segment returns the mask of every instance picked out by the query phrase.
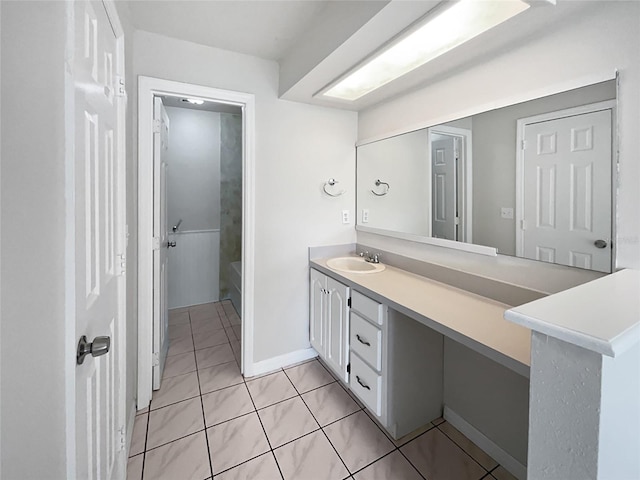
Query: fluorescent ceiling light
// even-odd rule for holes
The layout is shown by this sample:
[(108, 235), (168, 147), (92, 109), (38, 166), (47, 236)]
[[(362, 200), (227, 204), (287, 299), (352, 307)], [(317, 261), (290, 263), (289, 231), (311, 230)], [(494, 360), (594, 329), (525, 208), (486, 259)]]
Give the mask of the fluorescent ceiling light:
[(183, 102), (186, 102), (197, 105), (202, 105), (204, 102), (204, 100), (197, 99), (191, 98), (185, 98), (187, 99), (182, 99)]
[(324, 96), (353, 101), (432, 60), (473, 38), (528, 9), (530, 5), (520, 0), (461, 0), (432, 17), (423, 25), (374, 57), (352, 73), (323, 93)]

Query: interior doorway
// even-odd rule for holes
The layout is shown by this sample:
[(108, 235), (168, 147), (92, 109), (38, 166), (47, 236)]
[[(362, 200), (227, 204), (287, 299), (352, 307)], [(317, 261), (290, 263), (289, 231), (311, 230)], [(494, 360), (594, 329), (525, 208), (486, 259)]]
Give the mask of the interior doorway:
[[(168, 335), (168, 309), (182, 309), (228, 299), (227, 308), (235, 308), (241, 319), (241, 371), (246, 375), (251, 373), (253, 342), (253, 154), (254, 96), (141, 76), (139, 86), (139, 293), (138, 409), (143, 408), (150, 402), (152, 390), (160, 387), (163, 366), (171, 341)], [(162, 282), (164, 256), (166, 281)]]
[(428, 143), (428, 151), (430, 171), (431, 199), (431, 237), (472, 243), (472, 131), (468, 129), (445, 125), (429, 128)]

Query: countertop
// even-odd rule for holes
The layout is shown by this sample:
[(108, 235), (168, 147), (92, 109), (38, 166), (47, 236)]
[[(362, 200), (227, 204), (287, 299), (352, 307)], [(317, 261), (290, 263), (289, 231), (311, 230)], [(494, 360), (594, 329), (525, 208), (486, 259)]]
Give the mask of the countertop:
[(640, 341), (640, 270), (623, 270), (604, 277), (509, 310), (505, 314), (505, 318), (517, 324), (598, 353), (614, 357), (621, 354)]
[(529, 376), (531, 329), (505, 320), (504, 314), (511, 306), (387, 265), (384, 271), (373, 274), (344, 273), (330, 268), (326, 265), (327, 258), (310, 260), (310, 266), (341, 281), (346, 284), (435, 330), (491, 358), (524, 376)]

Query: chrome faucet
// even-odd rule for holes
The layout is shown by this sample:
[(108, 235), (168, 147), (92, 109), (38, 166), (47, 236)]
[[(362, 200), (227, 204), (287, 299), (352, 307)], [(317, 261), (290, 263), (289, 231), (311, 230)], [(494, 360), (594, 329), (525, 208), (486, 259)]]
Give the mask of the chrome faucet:
[(364, 251), (359, 254), (360, 257), (363, 257), (366, 262), (371, 263), (377, 264), (380, 263), (380, 256), (382, 256), (378, 253), (371, 254), (370, 255), (368, 251)]

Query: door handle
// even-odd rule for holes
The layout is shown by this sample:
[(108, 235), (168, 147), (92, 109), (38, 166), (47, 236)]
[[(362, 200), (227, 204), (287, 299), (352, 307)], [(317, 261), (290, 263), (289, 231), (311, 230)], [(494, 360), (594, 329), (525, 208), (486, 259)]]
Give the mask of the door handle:
[(607, 243), (605, 240), (599, 239), (594, 242), (594, 245), (598, 248), (602, 249), (607, 247)]
[(356, 337), (359, 342), (367, 346), (371, 346), (371, 344), (365, 340), (362, 339), (359, 335), (360, 334), (356, 334)]
[(76, 359), (78, 365), (82, 364), (86, 356), (90, 354), (94, 357), (100, 356), (108, 353), (110, 346), (110, 336), (99, 336), (94, 338), (93, 342), (89, 343), (88, 344), (86, 336), (83, 335), (80, 339), (78, 345)]
[(360, 377), (356, 375), (356, 379), (359, 384), (364, 388), (368, 390), (371, 390), (371, 388), (367, 385), (361, 381)]
[(177, 247), (176, 246), (176, 241), (168, 241), (167, 244), (167, 248)]

